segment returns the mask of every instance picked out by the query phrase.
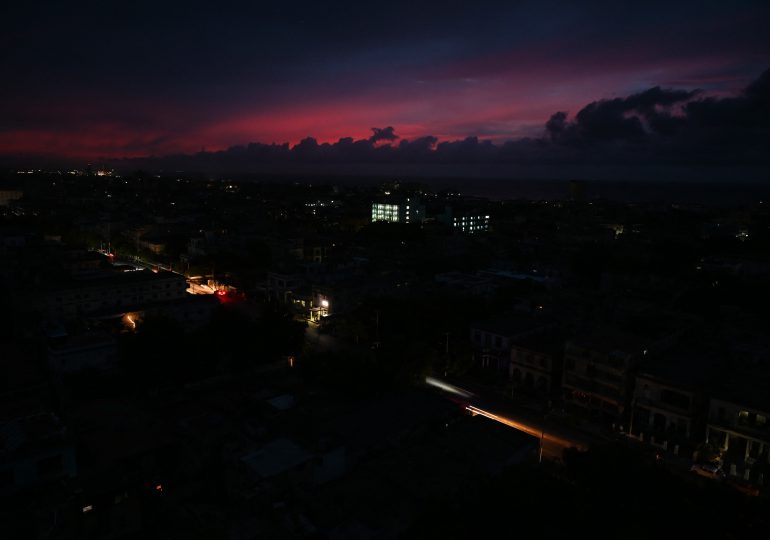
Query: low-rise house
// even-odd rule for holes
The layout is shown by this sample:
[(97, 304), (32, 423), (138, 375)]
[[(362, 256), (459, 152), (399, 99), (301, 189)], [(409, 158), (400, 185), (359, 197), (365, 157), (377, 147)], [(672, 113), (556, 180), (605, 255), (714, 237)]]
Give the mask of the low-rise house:
[(87, 279), (70, 280), (52, 287), (44, 294), (44, 304), (47, 315), (52, 318), (69, 319), (101, 313), (118, 313), (139, 309), (149, 304), (182, 299), (186, 296), (187, 283), (184, 276), (170, 272), (155, 272), (144, 270), (133, 272), (105, 272), (92, 276)]
[(563, 361), (564, 344), (567, 338), (567, 334), (564, 330), (554, 327), (546, 327), (539, 331), (516, 338), (512, 340), (509, 373), (514, 389), (520, 389), (545, 399), (555, 397), (561, 391), (561, 376)]
[(674, 334), (669, 332), (635, 333), (614, 324), (602, 324), (583, 327), (565, 344), (563, 379), (564, 397), (566, 402), (603, 423), (624, 425), (629, 416), (629, 409), (633, 395), (634, 381), (637, 366), (648, 354), (667, 349), (672, 343)]
[(770, 470), (770, 403), (766, 400), (758, 401), (739, 396), (731, 397), (719, 394), (710, 400), (706, 436), (706, 441), (721, 452), (721, 458), (726, 472), (762, 484), (766, 481)]
[(550, 325), (550, 322), (539, 316), (522, 314), (518, 316), (510, 316), (504, 319), (474, 323), (471, 327), (471, 342), (475, 355), (483, 368), (492, 368), (506, 372), (510, 370), (511, 354), (511, 347), (515, 339), (532, 334)]

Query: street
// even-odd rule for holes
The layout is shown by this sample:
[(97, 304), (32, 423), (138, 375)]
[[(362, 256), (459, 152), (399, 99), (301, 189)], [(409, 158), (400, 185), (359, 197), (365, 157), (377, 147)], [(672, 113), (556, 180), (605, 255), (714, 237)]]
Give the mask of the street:
[(494, 403), (486, 401), (476, 394), (436, 377), (426, 377), (426, 384), (439, 389), (448, 396), (462, 396), (467, 403), (466, 410), (474, 416), (480, 415), (541, 439), (542, 456), (547, 459), (555, 459), (560, 460), (566, 448), (574, 447), (585, 451), (596, 438), (572, 428), (560, 424), (544, 416), (539, 417), (530, 411), (516, 410), (509, 404)]

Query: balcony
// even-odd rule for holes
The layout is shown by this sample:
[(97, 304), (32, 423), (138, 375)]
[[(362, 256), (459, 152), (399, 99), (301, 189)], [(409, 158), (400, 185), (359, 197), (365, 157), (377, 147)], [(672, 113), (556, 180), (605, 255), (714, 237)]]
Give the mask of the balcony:
[(691, 416), (695, 413), (692, 406), (682, 407), (658, 399), (638, 396), (634, 398), (637, 404), (650, 407), (685, 416)]
[(758, 425), (747, 420), (743, 420), (738, 416), (722, 416), (712, 413), (708, 417), (709, 424), (727, 429), (754, 439), (770, 442), (770, 427), (767, 423)]
[(618, 401), (622, 401), (624, 393), (616, 387), (613, 387), (602, 384), (596, 380), (584, 378), (573, 374), (567, 374), (565, 377), (564, 382), (566, 386), (570, 386), (583, 392), (595, 394), (610, 399)]

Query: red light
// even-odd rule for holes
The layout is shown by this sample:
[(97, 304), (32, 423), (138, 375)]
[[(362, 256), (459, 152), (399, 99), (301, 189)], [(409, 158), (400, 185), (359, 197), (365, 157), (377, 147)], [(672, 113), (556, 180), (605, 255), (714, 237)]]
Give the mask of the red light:
[(163, 492), (163, 489), (162, 484), (159, 484), (155, 486), (155, 490), (159, 492)]
[(222, 289), (218, 290), (216, 294), (220, 296), (223, 296), (227, 294), (225, 290), (220, 290)]

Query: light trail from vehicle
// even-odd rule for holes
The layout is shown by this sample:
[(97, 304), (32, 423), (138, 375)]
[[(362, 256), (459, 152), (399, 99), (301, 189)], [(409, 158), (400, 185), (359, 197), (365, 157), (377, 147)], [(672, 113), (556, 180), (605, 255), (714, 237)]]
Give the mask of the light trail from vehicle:
[(474, 394), (461, 388), (446, 382), (440, 380), (429, 376), (425, 378), (426, 384), (433, 386), (442, 390), (465, 398), (469, 398), (474, 396)]
[(544, 441), (553, 443), (564, 448), (575, 447), (579, 449), (585, 449), (584, 445), (579, 442), (567, 439), (546, 431), (541, 427), (529, 424), (496, 414), (472, 405), (469, 405), (465, 408), (474, 415), (480, 415), (508, 426), (538, 438), (542, 438)]

